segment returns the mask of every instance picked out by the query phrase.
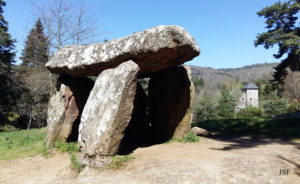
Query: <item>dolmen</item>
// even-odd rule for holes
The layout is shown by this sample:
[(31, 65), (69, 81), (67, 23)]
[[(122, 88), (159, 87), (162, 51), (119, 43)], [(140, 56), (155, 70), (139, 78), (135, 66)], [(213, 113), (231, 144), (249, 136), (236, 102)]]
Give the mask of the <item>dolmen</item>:
[[(193, 95), (194, 97), (194, 88), (191, 78), (191, 69), (187, 66), (182, 66), (183, 63), (192, 59), (200, 54), (200, 50), (194, 38), (180, 26), (159, 26), (122, 38), (98, 44), (82, 45), (69, 45), (57, 51), (46, 65), (47, 69), (53, 73), (60, 75), (57, 80), (56, 91), (51, 95), (48, 106), (47, 133), (46, 143), (48, 147), (57, 141), (78, 141), (82, 164), (102, 167), (105, 157), (115, 155), (136, 143), (145, 140), (146, 135), (156, 142), (164, 142), (176, 137), (183, 137), (191, 130)], [(92, 76), (97, 76), (96, 81), (92, 80)]]

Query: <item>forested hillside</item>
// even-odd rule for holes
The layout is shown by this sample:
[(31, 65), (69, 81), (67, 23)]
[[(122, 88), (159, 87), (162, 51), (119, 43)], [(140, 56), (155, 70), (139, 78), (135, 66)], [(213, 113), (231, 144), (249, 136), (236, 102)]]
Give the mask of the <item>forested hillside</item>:
[(256, 64), (239, 68), (219, 69), (214, 69), (209, 67), (191, 66), (192, 78), (196, 88), (196, 102), (198, 104), (197, 99), (205, 93), (207, 93), (211, 96), (215, 98), (219, 96), (220, 89), (224, 86), (229, 89), (230, 89), (231, 93), (236, 93), (235, 96), (238, 97), (239, 95), (240, 89), (242, 85), (248, 82), (256, 82), (260, 80), (267, 81), (272, 80), (273, 78), (274, 67), (276, 67), (278, 63), (263, 63), (261, 64)]
[(217, 81), (222, 80), (225, 76), (233, 78), (238, 78), (241, 83), (256, 80), (260, 78), (272, 79), (273, 78), (272, 74), (274, 71), (274, 67), (279, 63), (264, 63), (262, 64), (256, 64), (239, 68), (219, 69), (214, 69), (209, 67), (191, 66), (190, 65), (192, 72), (192, 77), (195, 78), (203, 78), (203, 80), (208, 81)]

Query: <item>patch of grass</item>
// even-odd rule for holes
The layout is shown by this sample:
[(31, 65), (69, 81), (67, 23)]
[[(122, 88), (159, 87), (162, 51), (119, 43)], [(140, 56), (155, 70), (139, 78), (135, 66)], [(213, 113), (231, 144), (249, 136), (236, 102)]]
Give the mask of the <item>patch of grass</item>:
[(78, 161), (76, 157), (75, 153), (79, 151), (79, 150), (78, 146), (76, 142), (64, 142), (60, 140), (59, 140), (55, 142), (51, 148), (55, 148), (64, 153), (67, 152), (69, 153), (70, 157), (71, 164), (72, 168), (76, 170), (79, 173), (83, 168), (81, 164)]
[(199, 137), (192, 133), (188, 133), (187, 136), (186, 136), (182, 138), (174, 138), (168, 141), (167, 143), (178, 142), (199, 142)]
[(9, 132), (1, 132), (0, 135), (0, 160), (7, 160), (11, 159), (31, 156), (35, 156), (40, 154), (43, 155), (47, 154), (47, 151), (45, 142), (46, 132), (46, 128), (41, 128), (43, 129), (38, 129), (24, 130)]
[(74, 153), (70, 153), (71, 156), (70, 161), (71, 159), (71, 164), (73, 168), (74, 169), (78, 172), (82, 171), (83, 167), (82, 166), (78, 161), (76, 158), (76, 155)]
[(53, 146), (53, 148), (55, 148), (64, 153), (66, 152), (71, 153), (77, 152), (79, 151), (78, 146), (76, 142), (69, 142), (69, 143), (61, 141), (62, 140), (59, 140), (55, 142)]
[(107, 166), (110, 169), (116, 169), (122, 166), (124, 162), (128, 162), (131, 159), (135, 159), (135, 157), (134, 156), (130, 154), (130, 155), (119, 156), (117, 155), (118, 156), (113, 156), (112, 159), (112, 163)]
[(293, 138), (300, 138), (300, 118), (289, 118), (279, 119), (265, 118), (259, 117), (261, 118), (255, 118), (227, 119), (209, 120), (197, 123), (193, 123), (192, 126), (198, 126), (207, 130), (211, 132), (215, 135), (241, 136), (254, 136), (263, 135), (272, 137)]
[[(48, 150), (46, 146), (46, 142), (45, 140), (47, 131), (45, 127), (41, 129), (36, 129), (24, 130), (8, 132), (0, 132), (0, 160), (6, 160), (31, 156), (42, 155), (46, 157), (48, 156)], [(73, 142), (67, 143), (59, 140), (50, 148), (55, 148), (62, 152), (69, 152), (70, 156), (71, 163), (73, 168), (79, 172), (82, 170), (82, 167), (76, 158), (75, 152), (78, 152), (78, 148), (77, 143)]]

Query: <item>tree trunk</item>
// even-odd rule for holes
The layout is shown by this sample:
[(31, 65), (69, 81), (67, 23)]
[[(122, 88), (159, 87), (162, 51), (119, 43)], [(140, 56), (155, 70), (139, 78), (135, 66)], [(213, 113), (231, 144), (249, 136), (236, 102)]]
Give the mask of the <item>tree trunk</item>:
[(29, 130), (31, 126), (32, 122), (32, 115), (30, 115), (30, 117), (29, 121), (27, 125), (27, 130)]

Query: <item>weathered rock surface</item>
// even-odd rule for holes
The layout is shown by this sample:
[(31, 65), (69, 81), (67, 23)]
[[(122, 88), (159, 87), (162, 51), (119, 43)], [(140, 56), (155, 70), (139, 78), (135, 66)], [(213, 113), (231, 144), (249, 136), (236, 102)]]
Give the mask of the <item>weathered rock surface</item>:
[(191, 132), (198, 136), (202, 136), (207, 137), (211, 136), (211, 133), (208, 131), (202, 128), (197, 127), (193, 127), (191, 130)]
[(200, 51), (198, 46), (193, 37), (181, 27), (177, 26), (159, 26), (122, 38), (109, 41), (101, 44), (81, 45), (70, 45), (59, 50), (46, 65), (46, 66), (51, 72), (61, 74), (67, 74), (73, 76), (78, 76), (97, 75), (102, 71), (109, 68), (113, 68), (119, 65), (120, 63), (132, 60), (138, 64), (141, 74), (145, 75), (151, 73), (170, 67), (179, 65), (194, 58), (199, 55)]
[(107, 168), (109, 164), (113, 163), (112, 162), (112, 158), (109, 156), (102, 156), (96, 155), (92, 157), (90, 157), (87, 155), (80, 155), (77, 159), (80, 163), (81, 164), (86, 166), (90, 166), (100, 168)]
[(152, 76), (149, 83), (149, 114), (151, 122), (151, 126), (153, 127), (155, 135), (159, 141), (166, 141), (172, 138), (183, 137), (189, 132), (191, 128), (192, 114), (192, 108), (194, 93), (194, 86), (191, 80), (191, 69), (187, 66), (178, 66), (180, 67), (175, 67), (164, 70), (157, 73)]
[(124, 132), (131, 118), (133, 107), (133, 101), (135, 96), (136, 90), (137, 77), (139, 70), (138, 65), (132, 61), (128, 61), (113, 69), (108, 69), (102, 72), (98, 77), (88, 99), (83, 111), (79, 128), (79, 133), (78, 142), (81, 153), (86, 157), (93, 159), (96, 155), (101, 156), (113, 155), (116, 154), (120, 143), (123, 137)]
[(78, 134), (78, 128), (82, 111), (85, 104), (87, 100), (89, 94), (94, 84), (93, 80), (86, 78), (72, 78), (65, 76), (61, 76), (58, 80), (58, 85), (55, 93), (51, 97), (48, 106), (47, 131), (47, 136), (46, 143), (48, 147), (55, 141), (59, 139), (62, 141), (72, 140), (73, 141), (77, 140)]

